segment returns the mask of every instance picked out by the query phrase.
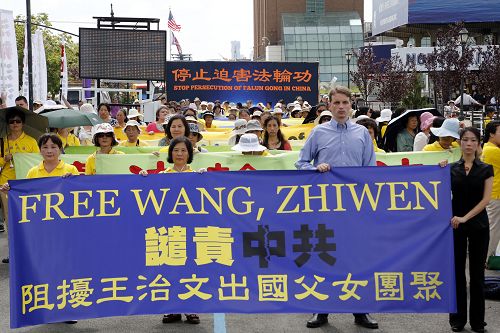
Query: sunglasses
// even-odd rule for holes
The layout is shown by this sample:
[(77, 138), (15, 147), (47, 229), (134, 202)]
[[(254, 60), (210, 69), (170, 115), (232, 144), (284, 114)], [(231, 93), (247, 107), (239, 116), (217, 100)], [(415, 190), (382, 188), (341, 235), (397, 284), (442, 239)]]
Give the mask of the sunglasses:
[(11, 119), (10, 121), (9, 119), (9, 124), (17, 124), (15, 123), (20, 124), (22, 123), (22, 120), (18, 119)]
[(97, 138), (109, 137), (112, 138), (114, 136), (113, 133), (99, 133), (98, 135), (97, 133)]

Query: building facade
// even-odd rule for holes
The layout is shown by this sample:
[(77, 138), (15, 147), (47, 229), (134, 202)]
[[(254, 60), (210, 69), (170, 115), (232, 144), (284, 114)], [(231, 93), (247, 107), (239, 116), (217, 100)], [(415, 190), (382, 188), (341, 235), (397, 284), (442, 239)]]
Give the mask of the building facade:
[[(254, 60), (266, 60), (266, 48), (275, 50), (277, 45), (281, 46), (281, 60), (298, 62), (302, 61), (313, 62), (319, 62), (320, 82), (330, 82), (335, 76), (340, 84), (347, 85), (347, 62), (344, 54), (349, 50), (356, 49), (363, 46), (363, 0), (348, 0), (344, 1), (324, 0), (254, 0)], [(355, 62), (354, 56), (350, 63), (352, 71)], [(276, 60), (275, 54), (272, 60)]]

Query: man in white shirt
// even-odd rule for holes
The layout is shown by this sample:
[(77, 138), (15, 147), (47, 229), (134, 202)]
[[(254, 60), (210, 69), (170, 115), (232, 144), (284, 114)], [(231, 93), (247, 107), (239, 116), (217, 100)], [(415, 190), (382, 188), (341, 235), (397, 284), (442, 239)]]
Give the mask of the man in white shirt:
[[(463, 95), (463, 102), (464, 110), (469, 110), (470, 106), (474, 104), (475, 105), (482, 106), (482, 104), (477, 101), (470, 95), (464, 90)], [(461, 98), (462, 96), (460, 95), (454, 102), (455, 105), (460, 105)]]

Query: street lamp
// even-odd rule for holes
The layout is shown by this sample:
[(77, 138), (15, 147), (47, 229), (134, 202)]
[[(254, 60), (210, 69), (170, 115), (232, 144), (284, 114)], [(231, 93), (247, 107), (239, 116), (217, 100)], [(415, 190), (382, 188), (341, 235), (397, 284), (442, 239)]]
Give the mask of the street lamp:
[[(461, 59), (464, 55), (465, 46), (468, 40), (468, 31), (465, 27), (460, 30), (459, 35), (461, 47)], [(464, 78), (462, 74), (461, 76), (461, 85), (460, 90), (461, 88), (460, 108), (460, 114), (461, 118), (463, 117), (463, 113), (464, 109), (463, 110), (464, 105), (463, 101), (464, 93)]]
[(347, 63), (347, 73), (348, 85), (348, 89), (350, 89), (350, 61), (353, 54), (352, 53), (349, 49), (345, 54), (345, 56)]

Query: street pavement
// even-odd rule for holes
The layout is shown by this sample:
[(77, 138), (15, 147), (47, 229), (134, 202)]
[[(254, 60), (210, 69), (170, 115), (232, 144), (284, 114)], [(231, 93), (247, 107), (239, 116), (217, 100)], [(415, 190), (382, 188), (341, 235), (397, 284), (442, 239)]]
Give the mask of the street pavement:
[[(153, 332), (222, 333), (258, 332), (273, 333), (283, 332), (290, 333), (342, 333), (378, 332), (391, 333), (450, 333), (447, 314), (372, 314), (379, 323), (381, 329), (375, 330), (366, 329), (355, 325), (351, 314), (337, 314), (329, 316), (330, 324), (316, 329), (309, 329), (304, 326), (311, 314), (228, 314), (222, 315), (200, 314), (201, 324), (197, 325), (192, 325), (185, 323), (165, 324), (161, 323), (161, 315), (133, 316), (82, 320), (73, 325), (65, 324), (53, 324), (41, 325), (13, 330), (9, 330), (9, 265), (0, 263), (0, 307), (1, 311), (0, 322), (0, 333), (13, 332), (54, 333), (95, 333), (99, 332), (112, 333)], [(486, 320), (488, 333), (500, 333), (500, 301), (486, 301)], [(7, 245), (5, 233), (0, 233), (0, 258), (4, 258), (7, 250)], [(485, 271), (488, 276), (500, 276), (500, 271)], [(468, 325), (463, 332), (472, 332)]]

